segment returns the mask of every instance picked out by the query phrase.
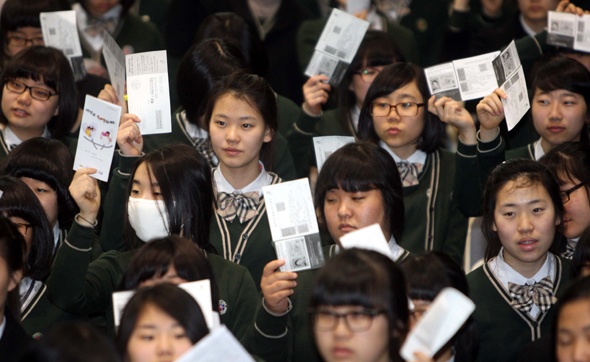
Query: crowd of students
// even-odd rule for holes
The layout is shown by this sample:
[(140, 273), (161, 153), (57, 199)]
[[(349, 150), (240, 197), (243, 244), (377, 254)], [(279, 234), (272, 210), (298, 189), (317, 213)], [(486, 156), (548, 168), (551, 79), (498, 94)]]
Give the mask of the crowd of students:
[[(442, 289), (452, 286), (475, 302), (475, 312), (439, 351), (416, 351), (414, 361), (590, 361), (590, 133), (590, 72), (583, 60), (588, 55), (547, 45), (544, 27), (549, 9), (582, 15), (584, 10), (566, 0), (537, 5), (521, 0), (517, 9), (507, 2), (450, 0), (438, 20), (418, 15), (441, 4), (419, 0), (395, 9), (376, 1), (358, 15), (371, 23), (339, 86), (333, 88), (324, 74), (305, 78), (303, 72), (329, 15), (320, 2), (296, 0), (179, 1), (84, 0), (72, 5), (66, 0), (5, 0), (0, 16), (0, 99), (0, 361), (174, 361), (211, 332), (205, 316), (213, 313), (254, 359), (264, 361), (401, 361), (400, 348)], [(173, 109), (171, 134), (141, 135), (139, 124), (151, 121), (129, 113), (121, 116), (109, 182), (97, 181), (93, 167), (73, 170), (84, 97), (88, 94), (125, 107), (126, 98), (110, 85), (103, 57), (104, 32), (110, 33), (126, 54), (167, 49)], [(498, 88), (473, 105), (430, 95), (423, 67), (464, 56), (502, 49), (513, 37), (526, 72), (531, 108), (513, 131), (506, 131), (504, 107), (508, 94)], [(276, 259), (263, 187), (308, 176), (326, 262), (321, 268), (296, 272), (280, 270), (286, 261)], [(88, 75), (76, 82), (69, 62), (60, 50), (44, 46), (39, 13), (74, 9)], [(391, 252), (389, 257), (370, 250), (343, 248), (344, 234), (378, 223)], [(487, 250), (481, 265), (472, 270), (463, 270), (469, 217), (480, 217)], [(331, 153), (318, 173), (313, 146), (314, 136), (351, 136), (356, 140)], [(206, 311), (178, 284), (209, 279), (212, 311)], [(115, 328), (112, 293), (136, 289)], [(430, 45), (421, 43), (427, 34), (440, 34)], [(346, 9), (346, 0), (329, 4)]]

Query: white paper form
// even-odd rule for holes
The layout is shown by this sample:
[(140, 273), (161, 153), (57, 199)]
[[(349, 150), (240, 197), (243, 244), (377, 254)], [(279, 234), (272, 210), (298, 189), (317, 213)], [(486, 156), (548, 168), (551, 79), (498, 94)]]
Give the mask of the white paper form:
[(498, 86), (492, 62), (501, 52), (497, 51), (481, 55), (457, 60), (424, 69), (430, 92), (438, 98), (443, 97), (448, 97), (458, 101), (464, 101), (481, 98), (493, 92)]
[(509, 131), (518, 123), (530, 108), (530, 104), (528, 94), (525, 77), (516, 48), (514, 41), (512, 41), (507, 48), (503, 50), (499, 56), (493, 62), (497, 79), (500, 86), (507, 94), (507, 100), (502, 100), (507, 126)]
[(339, 84), (356, 53), (369, 26), (369, 22), (365, 21), (338, 9), (333, 9), (331, 14), (316, 45), (314, 53), (310, 62), (305, 72), (307, 76), (321, 75), (325, 75), (329, 78), (328, 83), (335, 86)]
[(142, 134), (143, 135), (166, 133), (171, 133), (171, 116), (168, 73), (167, 66), (166, 51), (154, 51), (149, 52), (126, 55), (127, 87), (128, 103), (129, 113), (136, 114), (142, 120), (138, 125)]
[[(179, 284), (178, 286), (184, 290), (193, 297), (199, 306), (209, 329), (216, 328), (219, 324), (219, 318), (217, 314), (213, 312), (212, 308), (211, 291), (210, 281), (206, 279), (197, 281)], [(114, 322), (116, 328), (118, 327), (125, 307), (136, 291), (132, 290), (133, 291), (123, 291), (112, 293)]]
[(344, 248), (357, 248), (375, 251), (384, 255), (395, 261), (394, 256), (383, 233), (379, 224), (375, 224), (347, 233), (340, 238), (340, 245)]
[(553, 45), (582, 51), (586, 52), (590, 52), (590, 15), (579, 16), (575, 14), (550, 11), (548, 15), (547, 36), (547, 43)]
[(121, 104), (125, 103), (124, 99), (125, 91), (125, 69), (126, 65), (125, 58), (125, 54), (108, 32), (104, 32), (104, 44), (102, 50), (103, 56), (104, 56), (111, 83)]
[(225, 326), (221, 325), (220, 327), (213, 330), (199, 341), (189, 350), (179, 357), (175, 362), (254, 362), (254, 359), (249, 355), (245, 349)]
[(263, 187), (263, 191), (271, 233), (278, 259), (286, 261), (281, 270), (297, 271), (321, 267), (324, 263), (324, 258), (322, 250), (317, 219), (313, 203), (308, 178)]
[(472, 313), (476, 309), (474, 303), (467, 297), (456, 289), (450, 288), (445, 288), (439, 294), (432, 303), (424, 315), (410, 333), (401, 349), (401, 356), (407, 361), (415, 360), (414, 353), (419, 351), (424, 353), (431, 357), (453, 337)]
[(74, 163), (74, 171), (83, 168), (93, 168), (98, 169), (96, 173), (89, 175), (107, 183), (108, 179), (114, 152), (121, 113), (121, 107), (105, 101), (86, 95)]
[(315, 153), (318, 172), (319, 173), (323, 165), (329, 156), (337, 150), (347, 144), (355, 142), (355, 138), (347, 136), (326, 136), (324, 137), (314, 137), (313, 140)]
[(72, 67), (76, 81), (80, 80), (86, 76), (86, 72), (82, 56), (82, 50), (78, 34), (75, 11), (47, 12), (40, 13), (40, 21), (45, 45), (54, 47), (61, 50), (65, 55), (69, 61)]

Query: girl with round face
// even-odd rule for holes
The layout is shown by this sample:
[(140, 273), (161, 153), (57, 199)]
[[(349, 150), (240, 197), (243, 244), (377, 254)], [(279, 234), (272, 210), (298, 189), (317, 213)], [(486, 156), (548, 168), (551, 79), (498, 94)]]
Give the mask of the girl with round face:
[(56, 49), (40, 46), (32, 46), (18, 53), (5, 67), (0, 77), (0, 85), (1, 108), (0, 123), (4, 124), (3, 133), (3, 152), (7, 154), (15, 146), (29, 139), (36, 137), (54, 138), (60, 140), (67, 136), (77, 116), (76, 91), (73, 74), (69, 63), (63, 54)]
[[(434, 115), (424, 110), (428, 99), (428, 88), (423, 70), (419, 67), (410, 63), (395, 63), (384, 68), (375, 79), (369, 89), (362, 108), (359, 123), (359, 138), (378, 144), (391, 155), (397, 164), (404, 189), (405, 217), (413, 221), (418, 220), (413, 227), (404, 229), (400, 244), (410, 252), (420, 252), (426, 250), (441, 250), (446, 252), (459, 262), (462, 262), (467, 224), (467, 220), (457, 211), (457, 204), (453, 201), (454, 185), (455, 156), (440, 147), (445, 133), (443, 123)], [(426, 218), (417, 215), (424, 215), (425, 209), (428, 214)]]
[(142, 288), (131, 298), (126, 306), (121, 319), (117, 341), (120, 350), (125, 357), (125, 361), (134, 362), (173, 361), (186, 352), (197, 342), (209, 332), (199, 305), (187, 292), (173, 285), (165, 283), (150, 287)]
[[(407, 331), (408, 319), (408, 300), (406, 296), (404, 278), (400, 270), (391, 259), (376, 252), (358, 249), (350, 249), (342, 252), (333, 258), (322, 268), (312, 292), (309, 307), (310, 318), (318, 350), (324, 361), (356, 361), (377, 362), (400, 361), (399, 349)], [(416, 359), (422, 361), (431, 361), (427, 357), (420, 354)]]
[[(545, 321), (551, 319), (552, 311), (551, 307), (561, 286), (567, 282), (569, 276), (563, 272), (561, 259), (552, 253), (558, 248), (557, 228), (562, 224), (563, 207), (557, 182), (546, 167), (532, 160), (519, 159), (505, 162), (494, 170), (489, 179), (485, 189), (482, 231), (488, 244), (486, 252), (485, 264), (468, 275), (470, 294), (476, 305), (474, 316), (479, 330), (490, 331), (480, 335), (480, 345), (478, 359), (492, 360), (516, 357), (519, 349), (523, 344), (539, 338), (541, 333), (547, 333), (548, 327)], [(531, 333), (528, 322), (534, 320), (539, 321), (539, 334)], [(501, 333), (503, 337), (502, 350), (498, 350), (498, 340), (494, 337)], [(514, 314), (519, 314), (519, 322), (514, 321)], [(502, 298), (506, 298), (510, 304), (503, 304)], [(498, 299), (491, 298), (498, 293)]]
[(568, 239), (568, 247), (563, 255), (569, 259), (571, 259), (575, 247), (584, 230), (590, 226), (590, 191), (588, 183), (590, 179), (590, 146), (580, 142), (566, 142), (554, 148), (539, 161), (546, 165), (556, 176), (560, 185), (561, 195), (564, 209), (562, 234)]
[(553, 343), (556, 360), (559, 362), (586, 362), (590, 361), (590, 339), (588, 336), (588, 329), (590, 329), (590, 278), (585, 277), (569, 286), (567, 290), (561, 295), (558, 303), (555, 307), (556, 318), (555, 318), (552, 332)]

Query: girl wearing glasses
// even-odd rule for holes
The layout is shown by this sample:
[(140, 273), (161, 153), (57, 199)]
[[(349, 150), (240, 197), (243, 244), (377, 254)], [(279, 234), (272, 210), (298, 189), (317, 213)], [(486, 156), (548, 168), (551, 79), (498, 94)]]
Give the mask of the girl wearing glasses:
[(377, 75), (386, 65), (399, 61), (403, 61), (403, 56), (397, 45), (390, 35), (382, 31), (368, 30), (351, 64), (348, 68), (338, 88), (337, 109), (332, 109), (322, 112), (322, 108), (328, 101), (331, 86), (327, 83), (328, 77), (324, 75), (312, 76), (303, 86), (304, 101), (299, 118), (288, 133), (288, 139), (299, 177), (305, 177), (309, 175), (311, 165), (315, 164), (312, 141), (312, 136), (357, 136), (360, 109), (370, 86)]
[(412, 253), (418, 253), (425, 250), (443, 250), (459, 263), (462, 263), (467, 226), (467, 219), (459, 213), (453, 193), (455, 180), (454, 176), (455, 164), (454, 155), (440, 147), (445, 133), (443, 123), (436, 117), (426, 111), (424, 106), (428, 96), (428, 89), (422, 68), (410, 63), (397, 63), (385, 67), (376, 78), (368, 91), (361, 112), (359, 123), (359, 134), (361, 138), (380, 144), (396, 161), (404, 189), (405, 220), (412, 221), (412, 227), (405, 228), (399, 244)]
[(1, 87), (0, 92), (1, 101), (0, 128), (0, 159), (4, 158), (12, 149), (24, 141), (36, 137), (53, 138), (64, 142), (70, 148), (72, 155), (75, 151), (75, 140), (66, 137), (76, 119), (78, 112), (76, 101), (77, 97), (73, 74), (69, 62), (61, 52), (54, 48), (39, 46), (33, 46), (19, 52), (4, 68), (0, 76)]
[(577, 243), (584, 230), (590, 227), (590, 196), (588, 187), (590, 180), (590, 145), (579, 142), (567, 142), (555, 147), (540, 159), (540, 162), (548, 167), (557, 178), (560, 186), (561, 194), (564, 210), (563, 234), (567, 240), (566, 248), (561, 255), (568, 259), (572, 259)]
[(549, 333), (553, 312), (552, 306), (569, 279), (569, 264), (556, 254), (562, 237), (556, 232), (563, 222), (563, 206), (557, 181), (546, 167), (532, 160), (519, 159), (507, 161), (496, 167), (490, 176), (485, 189), (482, 231), (487, 243), (485, 264), (467, 275), (470, 295), (476, 305), (474, 317), (479, 335), (478, 361), (515, 361), (521, 347)]
[[(309, 316), (318, 349), (324, 361), (328, 362), (345, 360), (354, 361), (377, 362), (404, 361), (399, 355), (399, 350), (407, 333), (409, 313), (404, 278), (401, 271), (391, 259), (376, 252), (358, 249), (350, 249), (342, 252), (327, 263), (322, 269), (311, 294)], [(416, 361), (433, 361), (418, 352)]]
[(524, 158), (538, 160), (545, 154), (558, 145), (569, 141), (589, 143), (588, 124), (590, 120), (588, 105), (590, 101), (590, 94), (585, 88), (590, 82), (590, 73), (580, 62), (567, 58), (555, 58), (540, 66), (532, 85), (531, 114), (533, 125), (540, 138), (535, 142), (523, 147), (514, 149), (506, 149), (506, 143), (500, 133), (499, 124), (504, 120), (504, 111), (502, 101), (507, 99), (506, 93), (499, 88), (485, 98), (476, 106), (480, 127), (476, 134), (476, 126), (469, 112), (450, 99), (445, 97), (437, 100), (431, 99), (429, 109), (436, 114), (445, 122), (451, 124), (459, 129), (460, 135), (457, 153), (458, 172), (467, 172), (474, 175), (463, 174), (462, 178), (471, 177), (472, 182), (465, 182), (463, 187), (457, 189), (461, 210), (466, 214), (472, 216), (480, 215), (482, 186), (493, 167), (507, 159)]

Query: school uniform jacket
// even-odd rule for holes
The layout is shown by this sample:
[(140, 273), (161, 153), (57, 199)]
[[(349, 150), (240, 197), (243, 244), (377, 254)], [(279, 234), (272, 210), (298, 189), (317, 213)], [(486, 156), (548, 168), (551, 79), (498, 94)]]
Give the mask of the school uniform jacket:
[[(0, 162), (9, 154), (10, 150), (10, 145), (6, 142), (5, 137), (5, 129), (6, 125), (0, 123)], [(65, 138), (59, 140), (65, 144), (73, 158), (75, 156), (77, 145), (77, 138), (67, 137), (63, 137)]]
[[(321, 362), (322, 359), (318, 353), (309, 319), (309, 301), (321, 268), (298, 272), (297, 285), (294, 289), (294, 294), (290, 297), (292, 308), (288, 313), (278, 316), (271, 314), (259, 301), (255, 321), (254, 336), (248, 339), (247, 349), (254, 354), (268, 361), (315, 362)], [(338, 253), (339, 248), (335, 245), (323, 247), (324, 257), (328, 260)], [(396, 262), (401, 263), (411, 254), (405, 249)]]
[(419, 176), (419, 184), (411, 187), (404, 187), (405, 226), (401, 239), (398, 244), (412, 253), (417, 253), (427, 250), (436, 250), (445, 252), (461, 265), (463, 258), (467, 229), (467, 218), (460, 213), (453, 193), (455, 184), (455, 156), (449, 151), (440, 148), (428, 155), (422, 172)]
[(4, 316), (6, 321), (5, 329), (0, 340), (0, 357), (3, 362), (16, 362), (20, 361), (20, 357), (26, 350), (29, 345), (32, 341), (31, 337), (27, 334), (14, 317), (6, 308)]
[[(111, 294), (117, 291), (122, 277), (133, 257), (133, 251), (120, 252), (115, 249), (105, 253), (94, 262), (90, 262), (91, 242), (94, 234), (92, 229), (73, 223), (66, 243), (59, 251), (47, 283), (51, 286), (50, 299), (58, 306), (73, 313), (84, 314), (112, 311)], [(252, 321), (258, 300), (254, 283), (246, 268), (231, 263), (216, 255), (209, 253), (207, 256), (218, 284), (220, 300), (220, 319), (238, 339), (243, 339), (248, 328), (252, 327)], [(107, 315), (107, 325), (111, 334), (114, 332), (113, 325), (112, 312)]]
[[(195, 148), (208, 160), (211, 167), (215, 167), (219, 164), (208, 141), (204, 140), (193, 140), (189, 134), (182, 119), (181, 110), (172, 115), (172, 133), (143, 136), (144, 144), (143, 152), (148, 152), (166, 145), (173, 144), (185, 144)], [(293, 159), (290, 153), (286, 139), (278, 132), (274, 137), (275, 148), (273, 155), (273, 168), (279, 176), (285, 180), (295, 180), (296, 174)], [(281, 113), (286, 116), (292, 110)]]
[[(476, 306), (473, 316), (476, 322), (479, 338), (478, 362), (493, 362), (516, 361), (519, 349), (529, 342), (533, 341), (550, 332), (553, 316), (553, 307), (544, 313), (540, 311), (535, 319), (513, 307), (511, 304), (513, 300), (508, 292), (492, 272), (487, 263), (467, 275), (467, 279), (470, 290), (470, 295)], [(569, 280), (569, 263), (565, 260), (556, 256), (555, 263), (553, 295), (557, 296), (566, 287)]]
[[(258, 205), (256, 216), (242, 224), (237, 217), (231, 222), (226, 221), (215, 211), (210, 228), (210, 242), (216, 250), (219, 255), (228, 260), (246, 267), (250, 272), (259, 291), (263, 268), (270, 261), (276, 260), (276, 254), (273, 243), (266, 210), (265, 198), (262, 196)], [(269, 173), (272, 176), (271, 185), (277, 184), (283, 181), (277, 174)]]

